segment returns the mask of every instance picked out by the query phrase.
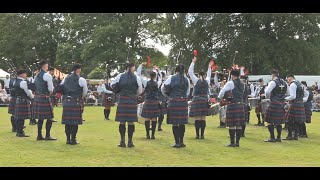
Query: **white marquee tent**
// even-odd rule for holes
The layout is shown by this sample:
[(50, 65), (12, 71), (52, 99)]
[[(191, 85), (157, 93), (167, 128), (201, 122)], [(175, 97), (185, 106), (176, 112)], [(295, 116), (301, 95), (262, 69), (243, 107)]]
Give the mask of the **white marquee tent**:
[(7, 75), (11, 76), (10, 75), (10, 74), (2, 69), (0, 69), (0, 78), (6, 78)]

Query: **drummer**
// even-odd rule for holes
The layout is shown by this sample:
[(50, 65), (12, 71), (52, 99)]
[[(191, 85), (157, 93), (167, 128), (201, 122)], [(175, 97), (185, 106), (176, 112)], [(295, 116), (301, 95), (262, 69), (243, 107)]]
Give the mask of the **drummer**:
[[(308, 88), (306, 81), (301, 81), (302, 86), (303, 84), (303, 88), (306, 92), (307, 91), (308, 96), (307, 98), (303, 98), (305, 110), (306, 118), (306, 123), (311, 123), (312, 110), (312, 105), (313, 95), (312, 90)], [(308, 136), (306, 130), (306, 124), (304, 123), (302, 123), (300, 129), (299, 137), (302, 138), (308, 138)]]
[[(258, 124), (254, 124), (257, 126), (265, 126), (264, 123), (265, 115), (262, 111), (261, 101), (262, 99), (266, 99), (265, 94), (265, 90), (267, 86), (265, 85), (264, 84), (264, 80), (261, 78), (258, 80), (259, 86), (256, 90), (254, 94), (255, 94), (255, 97), (259, 98), (258, 105), (255, 109), (255, 112), (258, 119)], [(262, 121), (261, 123), (261, 118), (262, 116)], [(261, 113), (261, 116), (260, 115)]]
[(191, 62), (188, 72), (189, 75), (194, 84), (194, 86), (192, 102), (190, 110), (189, 117), (195, 117), (195, 121), (196, 139), (200, 139), (199, 132), (200, 128), (201, 130), (201, 139), (204, 139), (204, 133), (206, 125), (206, 116), (209, 116), (210, 108), (208, 102), (208, 90), (210, 82), (211, 76), (211, 65), (214, 63), (210, 61), (207, 72), (207, 76), (205, 79), (205, 73), (203, 72), (199, 72), (199, 78), (195, 76), (194, 71), (194, 66), (197, 59), (195, 58)]
[(249, 105), (248, 104), (248, 98), (250, 95), (250, 89), (249, 91), (250, 86), (248, 84), (248, 80), (247, 82), (248, 76), (244, 75), (243, 75), (239, 77), (241, 78), (240, 79), (244, 85), (243, 98), (243, 102), (245, 117), (245, 121), (247, 122), (243, 124), (242, 125), (242, 133), (241, 137), (245, 137), (245, 135), (246, 123), (249, 123), (250, 119), (250, 111), (251, 109)]

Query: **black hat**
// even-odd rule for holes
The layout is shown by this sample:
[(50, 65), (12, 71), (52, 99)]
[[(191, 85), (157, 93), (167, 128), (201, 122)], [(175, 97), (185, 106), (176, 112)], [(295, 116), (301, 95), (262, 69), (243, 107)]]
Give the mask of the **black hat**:
[(240, 76), (240, 70), (236, 69), (233, 69), (230, 74), (238, 77)]
[(301, 81), (301, 84), (305, 85), (306, 87), (307, 85), (306, 81)]
[(41, 60), (39, 64), (40, 66), (41, 67), (46, 64), (47, 64), (49, 63), (45, 60)]
[(287, 78), (291, 77), (295, 79), (294, 75), (293, 74), (289, 74), (288, 73)]
[(72, 67), (72, 71), (77, 71), (75, 70), (81, 69), (81, 65), (79, 64), (74, 64)]
[(263, 79), (261, 78), (257, 81), (259, 82), (263, 82)]
[(17, 75), (26, 74), (27, 74), (27, 71), (23, 69), (22, 69), (18, 71), (17, 74)]

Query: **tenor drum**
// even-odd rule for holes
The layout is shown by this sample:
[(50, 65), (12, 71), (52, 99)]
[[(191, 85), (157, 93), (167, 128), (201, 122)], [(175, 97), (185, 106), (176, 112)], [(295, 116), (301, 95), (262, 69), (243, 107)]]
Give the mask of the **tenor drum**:
[(218, 103), (211, 105), (210, 109), (211, 111), (211, 115), (215, 115), (219, 114), (219, 110), (220, 106), (219, 103)]
[(251, 108), (259, 106), (258, 105), (259, 98), (248, 98), (249, 103)]
[(270, 104), (270, 99), (265, 99), (261, 100), (261, 110), (262, 114), (266, 114), (268, 108)]
[(227, 105), (224, 106), (219, 109), (219, 118), (221, 122), (225, 123), (226, 119), (226, 113)]

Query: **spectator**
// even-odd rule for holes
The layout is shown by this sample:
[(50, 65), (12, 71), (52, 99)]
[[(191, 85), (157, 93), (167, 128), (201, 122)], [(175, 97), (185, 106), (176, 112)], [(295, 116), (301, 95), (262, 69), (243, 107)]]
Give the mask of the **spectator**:
[(4, 78), (4, 87), (7, 93), (9, 93), (9, 88), (10, 76), (8, 75), (7, 75), (5, 80)]

